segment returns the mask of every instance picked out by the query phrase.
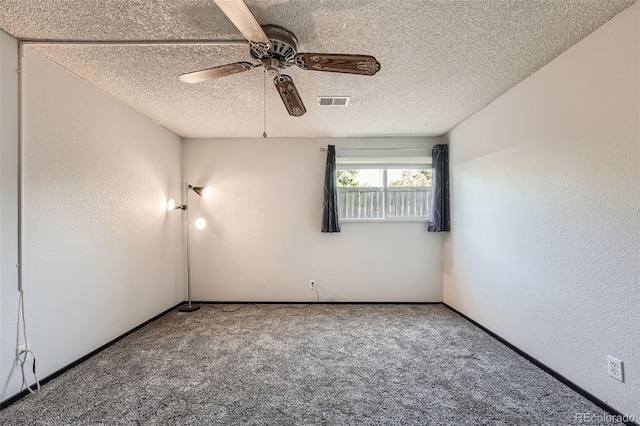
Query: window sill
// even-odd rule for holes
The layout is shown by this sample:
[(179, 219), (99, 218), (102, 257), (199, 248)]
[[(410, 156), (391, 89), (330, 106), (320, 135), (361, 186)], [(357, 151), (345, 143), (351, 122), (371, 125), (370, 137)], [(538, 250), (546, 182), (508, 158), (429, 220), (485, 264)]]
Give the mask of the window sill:
[(417, 222), (426, 223), (430, 222), (428, 218), (412, 217), (405, 218), (377, 218), (379, 219), (372, 218), (360, 219), (354, 218), (350, 218), (340, 219), (340, 223), (386, 223), (390, 222), (395, 223), (415, 223)]

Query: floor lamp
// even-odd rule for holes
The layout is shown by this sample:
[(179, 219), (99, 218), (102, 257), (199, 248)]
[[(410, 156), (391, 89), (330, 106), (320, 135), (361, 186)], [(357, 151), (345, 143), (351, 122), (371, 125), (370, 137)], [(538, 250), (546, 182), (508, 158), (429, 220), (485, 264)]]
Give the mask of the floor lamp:
[[(200, 196), (202, 196), (203, 187), (195, 187), (186, 182), (186, 198), (187, 204), (181, 205), (171, 198), (167, 203), (167, 210), (172, 211), (178, 209), (186, 211), (187, 217), (187, 272), (188, 294), (188, 302), (177, 309), (181, 312), (192, 312), (200, 309), (200, 305), (192, 304), (191, 289), (191, 278), (190, 255), (190, 229), (191, 223), (189, 217), (189, 212), (188, 208), (189, 200), (189, 191), (191, 190)], [(196, 229), (201, 230), (206, 227), (206, 220), (202, 218), (198, 218), (194, 223)]]

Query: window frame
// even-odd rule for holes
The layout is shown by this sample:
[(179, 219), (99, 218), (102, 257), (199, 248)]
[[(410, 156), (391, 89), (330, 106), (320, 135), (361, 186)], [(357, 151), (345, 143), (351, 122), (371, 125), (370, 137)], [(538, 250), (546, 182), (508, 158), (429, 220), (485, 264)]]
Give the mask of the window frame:
[[(382, 181), (383, 185), (382, 190), (382, 217), (376, 218), (347, 218), (339, 217), (340, 223), (360, 223), (383, 222), (429, 222), (429, 216), (387, 216), (388, 207), (387, 203), (388, 199), (387, 195), (388, 191), (387, 169), (431, 169), (431, 163), (408, 163), (404, 164), (390, 163), (365, 163), (341, 161), (336, 166), (336, 171), (347, 169), (371, 169), (382, 170)], [(344, 187), (337, 186), (337, 191)]]

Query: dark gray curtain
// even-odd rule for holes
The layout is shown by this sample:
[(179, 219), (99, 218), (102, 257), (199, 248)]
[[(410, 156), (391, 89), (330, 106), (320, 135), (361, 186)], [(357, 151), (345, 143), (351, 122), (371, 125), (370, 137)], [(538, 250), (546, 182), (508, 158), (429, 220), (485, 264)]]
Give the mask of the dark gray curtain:
[(340, 227), (338, 214), (337, 195), (336, 161), (335, 154), (335, 145), (328, 145), (325, 174), (324, 189), (323, 216), (321, 232), (326, 233), (331, 233), (340, 232)]
[(439, 144), (432, 147), (432, 168), (431, 211), (428, 229), (431, 232), (437, 232), (450, 231), (449, 183), (448, 145), (444, 144)]

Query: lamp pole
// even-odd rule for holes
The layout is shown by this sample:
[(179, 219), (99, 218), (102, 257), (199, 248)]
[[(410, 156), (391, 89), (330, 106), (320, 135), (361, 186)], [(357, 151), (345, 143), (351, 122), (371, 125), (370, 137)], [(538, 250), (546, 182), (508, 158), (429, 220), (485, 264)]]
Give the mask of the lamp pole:
[(187, 206), (186, 210), (187, 220), (187, 231), (186, 235), (187, 241), (187, 273), (188, 295), (188, 302), (186, 305), (182, 305), (178, 310), (181, 312), (192, 312), (200, 309), (200, 305), (192, 304), (191, 289), (191, 285), (190, 246), (190, 233), (189, 204), (189, 191), (192, 187), (186, 182), (186, 196)]

